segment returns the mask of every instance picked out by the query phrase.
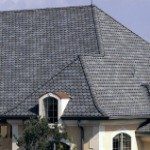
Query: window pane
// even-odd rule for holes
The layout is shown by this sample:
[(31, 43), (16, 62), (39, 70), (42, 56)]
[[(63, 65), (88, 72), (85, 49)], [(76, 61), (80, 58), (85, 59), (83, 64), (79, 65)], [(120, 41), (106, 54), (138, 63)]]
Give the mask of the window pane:
[(123, 150), (131, 150), (131, 137), (129, 135), (125, 134), (123, 134)]
[(121, 139), (120, 135), (117, 135), (113, 140), (113, 150), (120, 150), (121, 143)]
[(46, 108), (46, 115), (47, 113), (46, 117), (47, 116), (50, 123), (55, 123), (59, 120), (57, 119), (58, 117), (58, 101), (54, 98), (49, 97), (45, 99), (46, 105), (47, 103)]
[(113, 150), (131, 150), (131, 137), (129, 135), (122, 133), (120, 134), (119, 134), (113, 138)]

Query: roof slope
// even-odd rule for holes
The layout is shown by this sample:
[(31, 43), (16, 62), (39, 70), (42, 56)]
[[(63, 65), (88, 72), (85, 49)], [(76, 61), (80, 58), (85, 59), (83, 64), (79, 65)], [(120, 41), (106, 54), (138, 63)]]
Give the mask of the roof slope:
[(129, 59), (120, 59), (122, 58), (113, 59), (113, 57), (102, 57), (94, 56), (96, 57), (90, 56), (86, 56), (82, 58), (83, 62), (83, 65), (93, 94), (97, 103), (98, 107), (102, 109), (106, 114), (108, 116), (113, 119), (118, 118), (136, 118), (149, 117), (150, 115), (150, 101), (149, 96), (147, 92), (141, 84), (142, 83), (147, 83), (150, 81), (150, 77), (149, 60), (145, 59), (146, 60), (142, 60), (136, 59), (137, 60)]
[(46, 82), (29, 96), (26, 100), (22, 102), (17, 106), (13, 108), (4, 115), (11, 116), (16, 116), (35, 115), (38, 107), (38, 100), (43, 94), (50, 93), (54, 93), (60, 91), (64, 91), (70, 94), (71, 98), (66, 108), (64, 116), (70, 117), (74, 116), (75, 117), (102, 117), (103, 115), (98, 111), (94, 105), (92, 98), (92, 97), (88, 84), (79, 58), (77, 58), (77, 59), (73, 61), (59, 72), (59, 73), (52, 78), (50, 79)]
[(123, 58), (140, 59), (150, 59), (150, 44), (134, 33), (128, 29), (120, 23), (110, 16), (98, 8), (96, 7), (94, 7), (95, 25), (96, 23), (97, 34), (103, 50), (103, 55), (108, 56), (114, 57), (114, 59), (117, 57)]
[[(150, 52), (150, 44), (129, 30), (106, 14), (95, 6), (83, 6), (81, 7), (73, 7), (16, 11), (0, 12), (0, 19), (0, 49), (1, 53), (0, 74), (0, 115), (15, 116), (19, 116), (34, 115), (38, 102), (38, 98), (46, 92), (54, 92), (60, 90), (67, 92), (71, 95), (72, 99), (66, 108), (64, 116), (81, 116), (100, 117), (109, 115), (111, 118), (126, 117), (139, 117), (150, 116), (150, 102), (146, 93), (140, 85), (144, 83), (150, 83)], [(81, 59), (74, 61), (79, 55), (92, 55), (90, 56), (81, 56)], [(127, 112), (125, 108), (128, 108), (128, 114)]]
[(93, 53), (98, 54), (99, 52), (96, 39), (92, 15), (90, 6), (86, 6), (84, 7), (74, 7), (64, 8), (31, 10), (19, 11), (1, 12), (0, 15), (0, 36), (1, 34), (0, 41), (1, 60), (0, 67), (0, 113), (2, 114), (21, 101), (26, 99), (30, 94), (40, 86), (63, 68), (73, 60), (80, 54), (88, 53), (91, 54)]

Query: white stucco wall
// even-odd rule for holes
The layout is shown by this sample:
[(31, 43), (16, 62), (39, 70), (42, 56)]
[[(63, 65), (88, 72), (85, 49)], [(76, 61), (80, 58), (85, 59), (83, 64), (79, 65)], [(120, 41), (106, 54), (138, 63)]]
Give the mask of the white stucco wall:
[(142, 120), (134, 120), (136, 121), (131, 120), (128, 120), (124, 121), (110, 121), (100, 122), (99, 131), (99, 150), (112, 150), (113, 148), (113, 139), (116, 135), (120, 133), (124, 133), (128, 134), (131, 138), (131, 150), (138, 150), (137, 140), (136, 137), (135, 132), (137, 128), (141, 121)]
[(69, 101), (69, 99), (67, 98), (62, 98), (64, 99), (60, 99), (58, 102), (58, 118), (60, 118), (63, 114), (64, 111)]
[[(84, 131), (84, 137), (83, 146), (83, 150), (99, 150), (99, 121), (93, 121), (95, 120), (88, 121), (82, 120), (84, 121), (80, 121), (80, 125), (83, 127)], [(64, 122), (66, 126), (66, 130), (68, 133), (69, 137), (71, 140), (71, 145), (74, 145), (72, 146), (77, 148), (74, 150), (80, 150), (81, 144), (81, 138), (80, 140), (81, 136), (80, 129), (78, 126), (78, 121), (75, 121), (71, 120), (73, 121), (66, 120), (68, 121), (64, 121)]]
[(22, 126), (23, 125), (23, 121), (21, 120), (7, 120), (8, 123), (11, 124), (12, 128), (12, 150), (17, 150), (19, 148), (16, 143), (17, 143), (16, 137), (17, 138), (18, 138), (22, 135), (19, 135), (22, 133), (19, 133), (19, 126)]
[[(107, 120), (109, 121), (94, 121), (90, 120), (92, 121), (82, 121), (80, 122), (83, 127), (85, 132), (84, 143), (84, 150), (112, 150), (112, 143), (113, 139), (117, 134), (121, 133), (125, 133), (131, 136), (131, 150), (149, 150), (150, 142), (150, 137), (140, 137), (140, 141), (142, 142), (137, 141), (137, 138), (135, 134), (135, 131), (141, 122), (143, 122), (143, 120), (129, 120), (123, 121), (119, 120), (113, 121)], [(72, 140), (72, 144), (70, 144), (74, 147), (75, 144), (78, 149), (80, 148), (80, 130), (78, 126), (78, 122), (76, 121), (71, 121), (67, 120), (69, 121), (64, 121), (65, 125), (66, 125), (66, 129)], [(23, 121), (19, 120), (8, 120), (7, 122), (12, 125), (12, 134), (16, 136), (17, 137), (19, 137), (20, 131), (19, 132), (19, 126), (23, 127)], [(12, 150), (16, 150), (18, 149), (15, 138), (13, 138), (12, 141)], [(139, 144), (143, 149), (137, 149), (139, 148)], [(23, 129), (24, 128), (20, 128), (22, 131)]]

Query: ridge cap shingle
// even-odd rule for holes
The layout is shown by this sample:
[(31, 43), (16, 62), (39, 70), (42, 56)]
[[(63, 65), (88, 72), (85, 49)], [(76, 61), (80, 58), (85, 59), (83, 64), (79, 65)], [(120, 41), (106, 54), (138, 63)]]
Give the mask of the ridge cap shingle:
[(60, 7), (62, 6), (58, 7), (53, 7), (39, 8), (35, 8), (23, 9), (9, 10), (0, 11), (0, 14), (7, 13), (18, 13), (32, 11), (37, 11), (52, 10), (64, 10), (76, 8), (80, 9), (81, 8), (91, 7), (91, 5), (82, 5), (80, 6), (66, 6)]

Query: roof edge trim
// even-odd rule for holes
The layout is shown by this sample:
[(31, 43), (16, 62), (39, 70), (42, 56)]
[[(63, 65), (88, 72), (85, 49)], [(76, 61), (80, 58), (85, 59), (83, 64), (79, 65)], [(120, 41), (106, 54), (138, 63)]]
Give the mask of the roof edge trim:
[(107, 117), (101, 116), (103, 117), (92, 117), (84, 116), (86, 117), (82, 116), (74, 116), (64, 117), (66, 116), (63, 117), (62, 115), (61, 119), (64, 120), (106, 120), (110, 119)]
[(40, 8), (34, 8), (20, 9), (15, 9), (17, 10), (14, 9), (10, 10), (6, 10), (0, 11), (0, 13), (5, 13), (12, 12), (16, 13), (20, 12), (33, 11), (47, 10), (52, 9), (50, 10), (55, 9), (55, 10), (58, 9), (63, 9), (74, 8), (78, 8), (89, 7), (92, 5), (80, 5), (72, 6), (74, 5), (70, 6), (59, 6), (61, 7), (58, 6), (54, 7), (56, 6), (52, 7)]
[(96, 8), (99, 10), (112, 19), (125, 28), (129, 31), (136, 36), (137, 36), (142, 40), (148, 44), (150, 45), (150, 43), (146, 40), (136, 33), (134, 32), (130, 29), (124, 25), (116, 19), (101, 9), (95, 5), (92, 6)]

